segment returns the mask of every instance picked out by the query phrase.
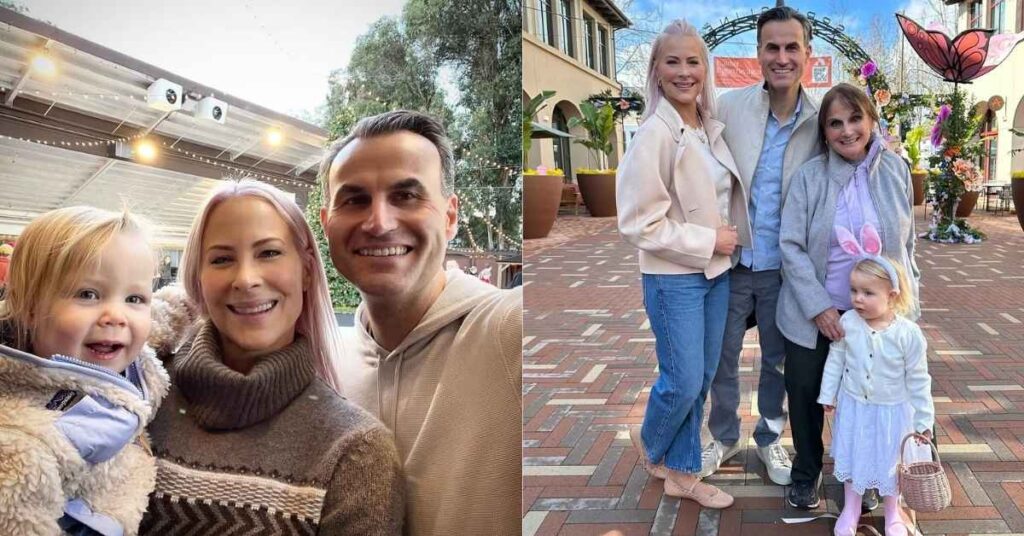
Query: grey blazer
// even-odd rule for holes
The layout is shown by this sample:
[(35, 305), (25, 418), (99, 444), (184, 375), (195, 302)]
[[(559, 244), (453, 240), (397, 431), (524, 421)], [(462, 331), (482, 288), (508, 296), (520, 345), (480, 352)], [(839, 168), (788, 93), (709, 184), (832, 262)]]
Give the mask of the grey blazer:
[[(833, 231), (837, 196), (852, 178), (855, 167), (830, 149), (825, 153), (809, 160), (795, 172), (783, 207), (780, 236), (783, 280), (778, 301), (776, 319), (779, 330), (788, 340), (807, 348), (815, 349), (818, 331), (814, 318), (834, 305), (825, 287), (830, 241)], [(907, 167), (900, 157), (883, 147), (869, 167), (868, 188), (878, 216), (884, 255), (901, 262), (910, 277), (915, 304), (909, 316), (913, 321), (919, 317), (918, 281), (919, 273), (914, 257), (915, 235), (912, 205), (912, 185)]]

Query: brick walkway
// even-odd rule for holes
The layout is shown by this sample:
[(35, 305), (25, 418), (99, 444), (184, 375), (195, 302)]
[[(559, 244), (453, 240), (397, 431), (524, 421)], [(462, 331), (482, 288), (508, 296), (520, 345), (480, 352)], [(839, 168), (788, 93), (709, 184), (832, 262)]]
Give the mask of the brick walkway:
[[(719, 535), (831, 534), (831, 523), (820, 521), (805, 525), (783, 525), (779, 518), (806, 515), (785, 506), (784, 488), (770, 483), (752, 447), (745, 450), (709, 480), (737, 497), (735, 505), (725, 511), (702, 510), (694, 503), (663, 496), (660, 481), (647, 477), (627, 436), (627, 425), (641, 423), (647, 394), (655, 378), (653, 339), (642, 305), (636, 251), (617, 236), (614, 219), (561, 216), (548, 239), (527, 241), (524, 340), (524, 535), (637, 534)], [(983, 245), (942, 245), (920, 240), (917, 259), (922, 271), (923, 329), (928, 339), (940, 449), (953, 491), (953, 505), (941, 513), (919, 515), (924, 534), (1024, 534), (1024, 319), (1024, 237), (1014, 216), (993, 217), (982, 213), (970, 219), (991, 237)], [(741, 360), (743, 439), (747, 444), (756, 418), (751, 412), (750, 393), (755, 390), (759, 364), (755, 329), (747, 333)], [(818, 512), (836, 511), (842, 488), (830, 475), (825, 479), (826, 498)], [(883, 532), (880, 507), (870, 521)], [(923, 209), (918, 207), (919, 230), (924, 227)], [(791, 449), (788, 426), (783, 444)], [(825, 474), (831, 473), (831, 459), (826, 459)]]

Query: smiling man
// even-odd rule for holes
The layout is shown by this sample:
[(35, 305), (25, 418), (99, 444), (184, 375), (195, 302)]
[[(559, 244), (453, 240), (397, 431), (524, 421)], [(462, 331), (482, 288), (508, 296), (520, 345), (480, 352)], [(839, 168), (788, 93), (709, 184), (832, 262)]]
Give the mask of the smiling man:
[(789, 503), (795, 507), (812, 508), (818, 504), (815, 483), (821, 469), (821, 425), (814, 426), (815, 399), (798, 399), (791, 394), (789, 408), (797, 460), (792, 464), (780, 440), (787, 418), (784, 404), (789, 384), (814, 372), (802, 370), (801, 363), (786, 355), (784, 339), (776, 325), (775, 312), (782, 279), (779, 240), (782, 207), (793, 171), (822, 151), (818, 138), (817, 105), (800, 85), (811, 50), (811, 26), (808, 18), (789, 7), (778, 7), (764, 11), (757, 21), (757, 56), (764, 80), (749, 87), (723, 94), (719, 101), (719, 119), (726, 125), (723, 134), (750, 194), (749, 211), (753, 233), (752, 247), (741, 247), (739, 262), (731, 273), (730, 301), (720, 363), (711, 388), (712, 407), (708, 421), (713, 440), (704, 447), (702, 476), (716, 472), (722, 463), (741, 451), (739, 408), (740, 397), (738, 363), (748, 317), (754, 313), (758, 322), (761, 363), (757, 399), (760, 416), (753, 433), (758, 456), (765, 465), (769, 479), (779, 485), (793, 484), (788, 493)]
[(354, 355), (347, 355), (339, 369), (346, 396), (378, 416), (393, 433), (404, 467), (407, 484), (407, 531), (411, 534), (520, 534), (521, 376), (522, 292), (497, 289), (457, 270), (443, 271), (447, 243), (456, 235), (458, 199), (454, 192), (454, 157), (442, 125), (432, 117), (415, 112), (394, 111), (361, 120), (347, 137), (330, 146), (320, 167), (320, 179), (325, 188), (321, 219), (335, 267), (359, 289), (363, 302), (358, 306)]

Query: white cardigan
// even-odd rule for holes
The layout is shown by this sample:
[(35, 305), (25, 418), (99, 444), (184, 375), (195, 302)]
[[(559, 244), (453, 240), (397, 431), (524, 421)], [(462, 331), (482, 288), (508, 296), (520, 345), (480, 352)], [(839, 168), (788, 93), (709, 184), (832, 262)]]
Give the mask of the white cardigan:
[(847, 393), (864, 403), (877, 404), (897, 404), (909, 401), (914, 410), (914, 429), (919, 432), (932, 429), (934, 422), (934, 408), (930, 390), (931, 379), (927, 369), (926, 341), (919, 327), (913, 322), (898, 315), (891, 325), (882, 330), (876, 330), (868, 325), (854, 309), (842, 314), (841, 321), (846, 336), (840, 341), (832, 343), (825, 366), (818, 403), (834, 406), (840, 383)]

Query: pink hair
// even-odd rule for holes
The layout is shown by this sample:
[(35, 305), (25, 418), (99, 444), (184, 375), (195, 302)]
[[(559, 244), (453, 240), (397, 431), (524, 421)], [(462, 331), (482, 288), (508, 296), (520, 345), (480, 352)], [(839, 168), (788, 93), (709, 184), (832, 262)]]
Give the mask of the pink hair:
[(207, 316), (206, 306), (203, 302), (200, 282), (202, 241), (206, 223), (213, 208), (226, 200), (249, 196), (267, 201), (277, 210), (292, 232), (292, 237), (310, 277), (310, 286), (303, 297), (302, 308), (296, 324), (296, 331), (309, 339), (315, 368), (319, 376), (340, 393), (341, 385), (334, 365), (341, 356), (341, 351), (332, 304), (325, 273), (316, 240), (298, 205), (275, 187), (251, 179), (227, 180), (215, 190), (193, 222), (182, 258), (179, 279), (189, 298), (198, 306), (200, 314)]
[(701, 57), (705, 65), (705, 79), (703, 83), (703, 89), (697, 100), (698, 110), (703, 117), (716, 117), (716, 110), (713, 81), (710, 71), (709, 51), (705, 42), (695, 27), (682, 19), (676, 19), (669, 23), (655, 39), (653, 43), (648, 64), (648, 73), (646, 81), (646, 106), (641, 123), (654, 114), (661, 100), (664, 96), (662, 91), (658, 86), (657, 63), (662, 51), (664, 41), (671, 36), (686, 36), (695, 37), (700, 43)]

